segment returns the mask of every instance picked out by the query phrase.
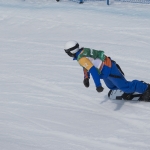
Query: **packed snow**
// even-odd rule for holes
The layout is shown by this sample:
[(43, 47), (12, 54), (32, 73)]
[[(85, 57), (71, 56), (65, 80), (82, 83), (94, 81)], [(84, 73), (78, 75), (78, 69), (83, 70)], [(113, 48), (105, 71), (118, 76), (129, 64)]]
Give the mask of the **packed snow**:
[(69, 40), (74, 40), (78, 41), (81, 47), (88, 47), (100, 50), (104, 50), (106, 55), (109, 56), (119, 64), (125, 73), (126, 79), (130, 81), (136, 79), (150, 83), (150, 5), (123, 3), (113, 3), (108, 7), (105, 2), (87, 2), (81, 5), (77, 3), (69, 1), (59, 1), (61, 2), (42, 0), (6, 0), (1, 0), (0, 3), (0, 149), (3, 150), (150, 150), (150, 103), (135, 101), (111, 100), (106, 96), (109, 90), (101, 80), (102, 84), (105, 89), (102, 93), (97, 93), (92, 77), (90, 78), (90, 88), (85, 88), (83, 84), (83, 71), (77, 62), (68, 57), (64, 51), (64, 44)]

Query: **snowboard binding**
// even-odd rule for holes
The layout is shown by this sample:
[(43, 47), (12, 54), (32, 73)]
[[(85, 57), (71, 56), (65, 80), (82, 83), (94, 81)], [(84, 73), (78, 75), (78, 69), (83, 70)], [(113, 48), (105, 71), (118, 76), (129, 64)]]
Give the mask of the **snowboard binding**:
[(108, 97), (113, 100), (130, 100), (143, 101), (142, 98), (142, 94), (136, 92), (134, 93), (124, 93), (123, 91), (119, 90), (110, 90), (108, 93)]
[(141, 101), (150, 102), (150, 84), (148, 88), (145, 92), (146, 93), (141, 94), (136, 92), (132, 93), (124, 93), (123, 91), (119, 90), (110, 90), (108, 93), (108, 97), (113, 100), (128, 100)]

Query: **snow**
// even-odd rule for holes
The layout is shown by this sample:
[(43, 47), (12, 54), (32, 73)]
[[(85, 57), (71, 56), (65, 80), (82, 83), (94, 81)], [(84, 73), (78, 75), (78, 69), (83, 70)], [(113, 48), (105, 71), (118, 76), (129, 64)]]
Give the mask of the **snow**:
[(73, 2), (63, 1), (59, 2), (53, 1), (28, 0), (24, 1), (16, 0), (1, 0), (0, 3), (0, 144), (1, 150), (144, 150), (150, 150), (150, 103), (143, 102), (110, 100), (107, 96), (109, 90), (102, 81), (102, 84), (105, 89), (103, 93), (97, 93), (92, 77), (90, 80), (90, 88), (85, 88), (83, 84), (83, 71), (76, 61), (66, 55), (63, 50), (65, 42), (69, 40), (77, 40), (81, 46), (90, 47), (96, 49), (104, 50), (106, 55), (110, 57), (120, 64), (128, 80), (138, 79), (150, 83), (150, 63), (149, 59), (150, 53), (150, 5), (123, 3), (114, 3), (108, 7), (104, 2), (88, 2), (81, 5)]

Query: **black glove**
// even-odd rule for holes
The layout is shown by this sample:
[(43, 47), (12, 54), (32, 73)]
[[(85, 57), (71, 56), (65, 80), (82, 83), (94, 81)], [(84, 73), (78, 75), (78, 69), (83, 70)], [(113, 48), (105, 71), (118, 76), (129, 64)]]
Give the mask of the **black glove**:
[(86, 77), (83, 81), (84, 86), (88, 88), (89, 86), (89, 79), (87, 78)]
[(101, 86), (96, 88), (97, 92), (101, 92), (105, 89)]

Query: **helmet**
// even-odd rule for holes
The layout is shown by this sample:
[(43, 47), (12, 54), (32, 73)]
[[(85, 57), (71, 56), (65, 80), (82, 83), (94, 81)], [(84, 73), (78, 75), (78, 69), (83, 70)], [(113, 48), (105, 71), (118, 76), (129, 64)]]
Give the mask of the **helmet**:
[(71, 57), (74, 57), (75, 55), (79, 50), (79, 44), (75, 41), (69, 41), (65, 44), (65, 48), (64, 49), (67, 54)]

